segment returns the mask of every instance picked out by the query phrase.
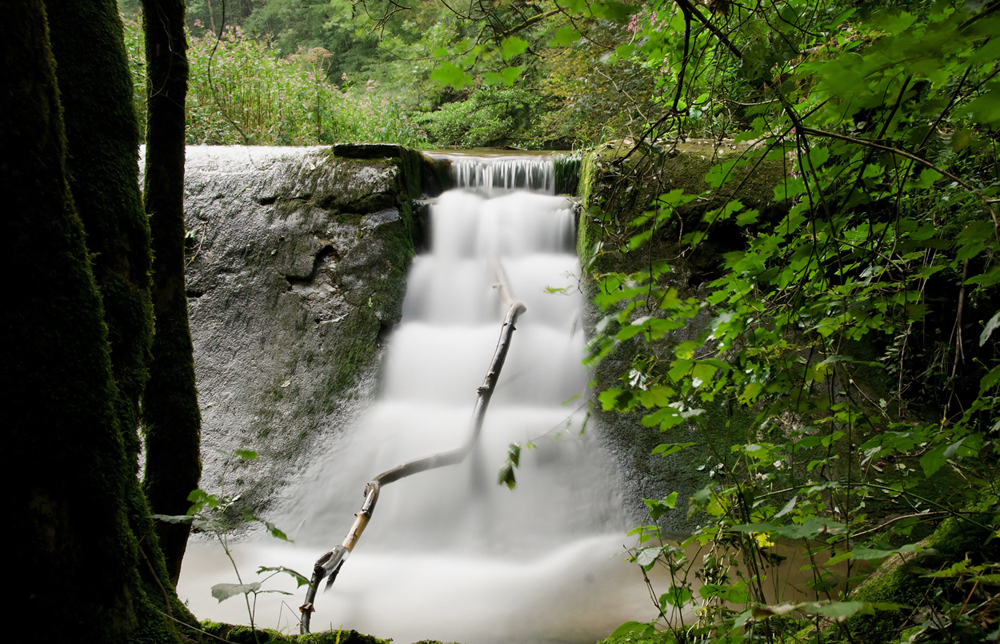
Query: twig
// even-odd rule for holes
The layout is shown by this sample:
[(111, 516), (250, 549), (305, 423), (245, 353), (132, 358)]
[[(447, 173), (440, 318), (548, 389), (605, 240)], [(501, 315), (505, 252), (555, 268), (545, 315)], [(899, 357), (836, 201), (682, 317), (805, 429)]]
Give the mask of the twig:
[[(964, 180), (931, 162), (915, 154), (870, 140), (802, 126), (801, 133), (809, 134), (836, 139), (885, 151), (901, 156), (926, 166), (947, 177), (959, 185), (974, 193), (981, 192)], [(1000, 220), (993, 206), (996, 200), (987, 199), (980, 195), (980, 199), (990, 212), (994, 224), (996, 240), (1000, 243)]]
[(161, 591), (167, 616), (172, 618), (172, 610), (171, 608), (168, 594), (158, 577), (156, 572), (144, 549), (140, 543), (139, 551), (146, 563), (154, 580)]
[(381, 486), (421, 472), (462, 462), (471, 452), (480, 434), (487, 409), (508, 352), (517, 317), (526, 310), (526, 306), (514, 297), (503, 269), (499, 262), (493, 261), (491, 265), (499, 284), (498, 289), (501, 301), (507, 308), (496, 350), (483, 384), (478, 390), (478, 397), (473, 416), (472, 434), (464, 445), (454, 450), (443, 452), (408, 462), (383, 472), (372, 479), (365, 487), (365, 500), (343, 542), (324, 554), (316, 561), (311, 581), (303, 604), (299, 609), (302, 614), (299, 631), (304, 635), (310, 632), (310, 621), (319, 584), (326, 578), (328, 588), (333, 584), (346, 558), (353, 550), (370, 520), (377, 502)]
[(688, 12), (702, 22), (717, 39), (739, 59), (743, 59), (742, 52), (709, 20), (688, 0), (675, 0), (676, 4), (686, 12)]
[(803, 126), (802, 133), (841, 140), (886, 151), (923, 164), (949, 178), (969, 190), (975, 192), (976, 190), (973, 186), (955, 175), (927, 160), (909, 152), (870, 140), (817, 129)]

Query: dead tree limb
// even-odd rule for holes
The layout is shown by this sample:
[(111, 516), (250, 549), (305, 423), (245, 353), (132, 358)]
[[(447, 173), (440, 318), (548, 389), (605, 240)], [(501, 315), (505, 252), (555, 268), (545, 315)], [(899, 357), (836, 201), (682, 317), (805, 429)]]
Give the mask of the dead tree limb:
[(371, 518), (382, 486), (420, 472), (460, 463), (470, 454), (480, 435), (486, 411), (495, 388), (508, 351), (517, 317), (527, 309), (512, 293), (505, 273), (498, 261), (492, 261), (491, 266), (498, 283), (497, 287), (502, 304), (507, 307), (495, 353), (483, 383), (478, 389), (478, 397), (473, 415), (471, 435), (464, 445), (456, 449), (407, 462), (377, 475), (367, 484), (364, 492), (365, 500), (343, 542), (321, 556), (314, 565), (314, 570), (304, 603), (299, 609), (302, 614), (299, 631), (303, 634), (310, 633), (310, 620), (318, 587), (325, 578), (327, 589), (333, 584), (345, 560), (354, 548)]

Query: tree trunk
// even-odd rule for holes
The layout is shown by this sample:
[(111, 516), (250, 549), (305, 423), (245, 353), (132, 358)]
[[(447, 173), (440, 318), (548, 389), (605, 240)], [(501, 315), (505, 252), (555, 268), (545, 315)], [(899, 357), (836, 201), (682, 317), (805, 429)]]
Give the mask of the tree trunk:
[(158, 609), (193, 624), (197, 622), (177, 599), (156, 538), (148, 505), (138, 481), (138, 443), (139, 403), (145, 384), (153, 325), (150, 292), (151, 259), (149, 226), (138, 185), (138, 156), (139, 132), (121, 22), (114, 0), (91, 0), (78, 2), (49, 2), (48, 17), (67, 138), (67, 168), (71, 192), (86, 233), (86, 243), (101, 296), (109, 335), (113, 375), (116, 388), (115, 410), (126, 451), (129, 473), (124, 482), (127, 518), (139, 545), (139, 572), (146, 592)]
[[(154, 257), (152, 295), (155, 324), (149, 379), (143, 400), (143, 422), (146, 432), (146, 467), (144, 487), (154, 513), (169, 515), (185, 514), (190, 504), (186, 498), (198, 485), (201, 470), (200, 453), (200, 421), (184, 277), (184, 248), (185, 230), (183, 210), (185, 125), (185, 102), (188, 72), (183, 0), (143, 0), (143, 7), (147, 71), (147, 138), (144, 194), (145, 209), (150, 219)], [(171, 579), (176, 583), (190, 528), (186, 525), (158, 522), (156, 528)]]
[(152, 337), (152, 311), (149, 292), (151, 264), (149, 226), (142, 205), (138, 181), (138, 124), (133, 98), (133, 88), (123, 40), (123, 29), (114, 0), (92, 0), (77, 2), (49, 2), (47, 11), (67, 141), (67, 169), (71, 192), (86, 233), (86, 245), (92, 256), (92, 269), (102, 297), (111, 345), (112, 366), (119, 396), (116, 407), (124, 440), (137, 469), (139, 400), (145, 384), (149, 349)]
[(65, 164), (66, 142), (43, 3), (39, 0), (20, 0), (4, 3), (4, 19), (0, 24), (0, 87), (0, 182), (11, 237), (7, 261), (24, 272), (8, 283), (2, 321), (6, 340), (3, 350), (9, 412), (7, 457), (14, 465), (11, 525), (16, 526), (18, 545), (15, 561), (15, 606), (31, 630), (31, 640), (121, 642), (141, 636), (151, 641), (179, 642), (173, 629), (147, 599), (138, 575), (139, 553), (126, 517), (130, 481), (135, 481), (116, 414), (119, 397), (114, 381), (103, 309), (84, 242), (84, 231), (70, 192)]

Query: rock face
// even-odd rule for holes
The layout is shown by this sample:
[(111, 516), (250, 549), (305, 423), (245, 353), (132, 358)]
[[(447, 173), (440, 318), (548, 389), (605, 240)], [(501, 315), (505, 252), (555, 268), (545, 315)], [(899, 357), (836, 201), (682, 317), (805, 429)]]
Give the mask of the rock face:
[[(239, 490), (251, 506), (260, 509), (270, 494), (293, 474), (315, 440), (348, 426), (373, 397), (382, 336), (400, 319), (406, 271), (412, 256), (418, 227), (412, 215), (411, 201), (419, 196), (405, 178), (420, 171), (418, 153), (395, 148), (364, 159), (335, 156), (329, 148), (193, 147), (187, 148), (185, 207), (189, 232), (187, 286), (202, 416), (203, 490), (217, 491), (224, 475), (227, 495)], [(252, 464), (225, 455), (236, 449), (251, 449), (261, 454)]]

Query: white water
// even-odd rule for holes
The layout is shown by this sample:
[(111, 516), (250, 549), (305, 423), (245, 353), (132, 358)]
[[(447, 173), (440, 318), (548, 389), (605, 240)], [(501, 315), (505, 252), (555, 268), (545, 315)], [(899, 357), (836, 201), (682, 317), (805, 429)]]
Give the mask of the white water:
[[(379, 397), (362, 421), (346, 435), (332, 439), (319, 458), (286, 494), (273, 521), (287, 531), (296, 544), (241, 543), (233, 547), (247, 583), (258, 566), (286, 565), (308, 575), (317, 556), (342, 540), (359, 508), (366, 482), (379, 472), (409, 460), (462, 445), (468, 435), (471, 411), (498, 339), (503, 313), (487, 260), (499, 257), (516, 295), (525, 305), (477, 447), (465, 464), (419, 474), (384, 487), (370, 525), (330, 591), (318, 593), (312, 629), (351, 628), (404, 643), (428, 638), (474, 644), (501, 642), (595, 642), (625, 620), (651, 617), (639, 570), (622, 562), (625, 526), (610, 464), (589, 432), (578, 437), (589, 376), (581, 365), (583, 338), (573, 213), (567, 200), (552, 195), (554, 180), (550, 159), (452, 158), (460, 183), (476, 188), (448, 191), (432, 206), (431, 251), (415, 258), (409, 277), (402, 322), (390, 338)], [(200, 618), (247, 623), (246, 607), (237, 597), (217, 605), (207, 589), (215, 583), (237, 581), (217, 544), (194, 543), (189, 549), (178, 589)], [(281, 595), (261, 595), (256, 620), (262, 626), (295, 629), (295, 610), (280, 607)], [(516, 491), (496, 485), (509, 443), (534, 440), (538, 448), (522, 451)], [(302, 603), (303, 592), (276, 578), (266, 585), (295, 591), (286, 601), (291, 608)], [(537, 192), (511, 190), (525, 184)]]

